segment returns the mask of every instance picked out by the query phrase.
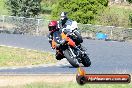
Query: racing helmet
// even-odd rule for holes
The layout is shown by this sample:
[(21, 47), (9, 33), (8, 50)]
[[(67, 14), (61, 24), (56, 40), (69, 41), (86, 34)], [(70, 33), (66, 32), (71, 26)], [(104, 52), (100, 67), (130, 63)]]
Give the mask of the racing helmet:
[(62, 12), (60, 16), (61, 22), (62, 20), (62, 25), (65, 24), (68, 19), (67, 16), (67, 12)]
[(60, 16), (61, 18), (59, 19), (64, 20), (66, 17), (67, 19), (67, 13), (66, 12), (62, 12)]
[(50, 24), (49, 22), (48, 27), (49, 31), (53, 32), (53, 31), (57, 30), (57, 25), (58, 25), (57, 21), (50, 21)]

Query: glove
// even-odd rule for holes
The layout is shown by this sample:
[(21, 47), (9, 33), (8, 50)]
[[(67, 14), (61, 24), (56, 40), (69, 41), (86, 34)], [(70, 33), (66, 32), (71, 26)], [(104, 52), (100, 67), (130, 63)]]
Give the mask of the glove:
[(60, 45), (62, 45), (67, 41), (64, 39), (60, 41), (59, 44), (58, 44), (55, 46), (60, 47)]
[(55, 48), (51, 47), (52, 50), (55, 50), (53, 49)]
[(69, 32), (68, 31), (67, 36), (70, 36), (71, 34), (71, 32)]
[(57, 44), (56, 47), (59, 47), (60, 45), (61, 44)]
[(60, 45), (61, 43), (62, 45), (67, 41), (64, 39), (60, 41)]

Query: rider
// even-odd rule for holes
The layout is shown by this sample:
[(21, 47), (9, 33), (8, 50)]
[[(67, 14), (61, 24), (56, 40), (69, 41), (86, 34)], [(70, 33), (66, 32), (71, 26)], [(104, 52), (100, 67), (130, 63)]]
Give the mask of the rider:
[[(62, 40), (59, 33), (59, 28), (56, 26), (58, 26), (58, 22), (56, 21), (52, 21), (48, 24), (48, 28), (50, 32), (48, 36), (49, 40), (48, 38), (50, 45), (51, 43), (51, 48), (52, 46), (52, 42), (53, 38), (55, 38), (58, 45), (59, 47), (59, 45), (64, 43), (65, 41), (66, 40)], [(57, 52), (56, 53), (56, 59), (59, 60), (63, 59), (65, 57), (61, 55)], [(60, 50), (60, 52), (61, 52), (61, 51)]]
[(58, 30), (57, 25), (57, 21), (51, 21), (48, 25), (49, 32), (48, 36), (49, 40), (48, 38), (50, 45), (51, 43), (51, 47), (52, 45), (53, 33)]

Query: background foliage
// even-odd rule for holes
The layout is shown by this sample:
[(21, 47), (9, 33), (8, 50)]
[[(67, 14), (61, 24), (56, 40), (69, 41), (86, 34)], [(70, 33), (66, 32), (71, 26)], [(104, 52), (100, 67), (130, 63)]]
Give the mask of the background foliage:
[(29, 17), (33, 17), (39, 15), (39, 14), (41, 11), (41, 1), (43, 0), (6, 0), (7, 9), (10, 11), (11, 15), (16, 16)]
[(54, 6), (55, 5), (57, 0), (42, 0), (41, 5), (42, 7), (41, 12), (44, 14), (50, 14), (52, 10), (52, 6)]
[(130, 3), (132, 3), (132, 0), (126, 0)]
[(131, 18), (132, 9), (127, 8), (129, 9), (126, 8), (126, 9), (123, 7), (115, 6), (111, 6), (113, 7), (108, 7), (101, 13), (99, 13), (99, 15), (97, 19), (98, 24), (97, 22), (96, 24), (106, 25), (113, 26), (119, 27), (117, 26), (126, 27), (131, 27), (130, 23), (131, 25), (131, 21), (132, 17)]
[[(69, 18), (76, 20), (79, 22), (84, 23), (88, 23), (100, 25), (110, 25), (115, 26), (128, 27), (132, 27), (132, 20), (131, 22), (132, 16), (132, 11), (131, 4), (123, 5), (125, 4), (115, 4), (108, 6), (108, 1), (106, 0), (40, 0), (41, 2), (38, 4), (37, 5), (38, 6), (37, 9), (40, 9), (36, 11), (37, 15), (33, 15), (33, 12), (30, 10), (31, 8), (31, 3), (30, 6), (26, 5), (23, 5), (15, 1), (27, 1), (27, 0), (0, 0), (0, 6), (1, 12), (0, 14), (3, 15), (9, 15), (24, 16), (29, 17), (30, 14), (30, 17), (38, 16), (44, 19), (48, 20), (59, 19), (60, 12), (65, 10), (65, 11), (69, 12)], [(10, 1), (13, 1), (19, 4), (19, 7), (17, 4), (14, 6), (12, 5), (13, 10), (10, 5), (8, 5)], [(28, 8), (28, 12), (25, 12), (21, 10), (22, 8)], [(12, 11), (17, 12), (19, 13), (13, 14)], [(31, 9), (35, 8), (36, 8), (36, 6), (34, 3), (34, 7)], [(32, 0), (28, 0), (28, 3)], [(5, 5), (5, 2), (9, 2), (7, 3)], [(132, 0), (128, 0), (126, 1), (130, 1)], [(21, 9), (20, 8), (21, 5)], [(52, 12), (52, 16), (51, 14)]]
[(90, 23), (95, 23), (96, 19), (95, 19), (98, 13), (106, 7), (108, 6), (108, 0), (58, 0), (58, 2), (52, 11), (52, 18), (54, 19), (58, 19), (61, 12), (63, 11), (68, 12), (69, 17), (72, 19), (77, 21), (77, 22), (85, 24)]

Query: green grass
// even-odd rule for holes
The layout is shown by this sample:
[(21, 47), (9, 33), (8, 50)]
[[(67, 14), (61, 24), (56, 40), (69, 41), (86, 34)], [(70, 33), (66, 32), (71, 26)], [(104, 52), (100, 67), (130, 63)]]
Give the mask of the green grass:
[[(132, 85), (130, 84), (91, 84), (79, 85), (76, 83), (70, 82), (68, 83), (59, 84), (47, 83), (48, 84), (44, 83), (34, 83), (25, 85), (20, 87), (19, 85), (19, 88), (132, 88)], [(8, 87), (11, 88), (18, 88), (18, 86), (16, 87)]]
[(56, 61), (55, 57), (53, 56), (55, 55), (48, 52), (42, 52), (29, 50), (16, 48), (2, 47), (0, 45), (0, 66), (20, 66), (31, 65), (46, 64), (51, 63), (55, 63)]

